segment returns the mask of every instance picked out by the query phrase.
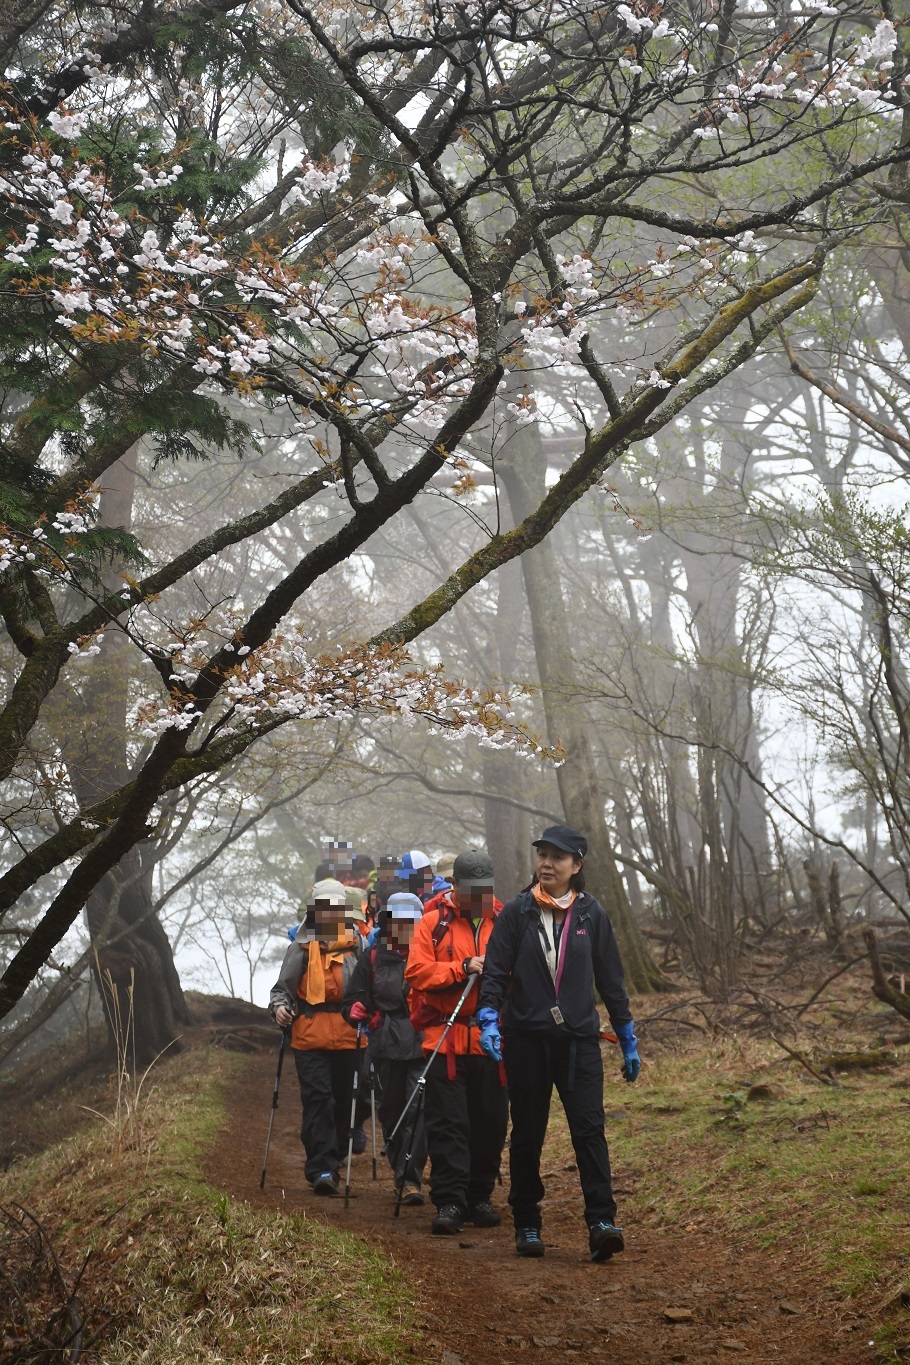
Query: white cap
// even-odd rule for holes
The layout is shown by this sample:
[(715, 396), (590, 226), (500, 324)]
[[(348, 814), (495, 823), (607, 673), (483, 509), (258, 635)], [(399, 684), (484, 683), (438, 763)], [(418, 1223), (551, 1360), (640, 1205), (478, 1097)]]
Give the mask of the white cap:
[(398, 873), (399, 879), (406, 879), (413, 872), (431, 867), (431, 863), (427, 854), (419, 850), (410, 850), (403, 855)]
[(418, 921), (422, 918), (424, 911), (423, 904), (415, 894), (404, 892), (397, 892), (390, 896), (384, 908), (391, 919), (398, 920)]
[(331, 906), (346, 907), (348, 903), (344, 885), (335, 879), (327, 878), (315, 883), (312, 890), (311, 901), (327, 901)]

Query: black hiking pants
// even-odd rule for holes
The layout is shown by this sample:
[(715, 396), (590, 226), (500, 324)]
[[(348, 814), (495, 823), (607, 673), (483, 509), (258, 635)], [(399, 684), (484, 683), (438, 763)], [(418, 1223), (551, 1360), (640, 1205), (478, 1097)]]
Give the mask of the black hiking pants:
[[(377, 1065), (382, 1089), (379, 1116), (386, 1142), (388, 1160), (394, 1174), (396, 1189), (406, 1182), (421, 1186), (427, 1156), (427, 1147), (424, 1116), (418, 1099), (414, 1101), (392, 1143), (386, 1136), (391, 1132), (414, 1091), (425, 1064), (423, 1057), (411, 1060), (382, 1059)], [(405, 1164), (410, 1146), (411, 1160)]]
[(598, 1038), (575, 1038), (511, 1032), (504, 1036), (503, 1052), (509, 1088), (512, 1126), (510, 1146), (510, 1199), (515, 1227), (542, 1227), (540, 1203), (546, 1193), (540, 1177), (540, 1162), (554, 1084), (563, 1104), (576, 1157), (585, 1204), (585, 1221), (589, 1227), (601, 1221), (615, 1221), (616, 1205), (613, 1195), (609, 1154), (604, 1130), (603, 1085), (603, 1064)]
[(354, 1073), (358, 1058), (355, 1049), (332, 1051), (324, 1050), (302, 1051), (294, 1049), (293, 1053), (299, 1082), (303, 1109), (301, 1139), (306, 1154), (305, 1175), (310, 1182), (323, 1173), (337, 1174), (347, 1152)]
[(448, 1079), (448, 1058), (440, 1052), (434, 1060), (427, 1076), (425, 1107), (427, 1138), (431, 1167), (430, 1196), (437, 1209), (447, 1204), (457, 1204), (463, 1211), (475, 1203), (490, 1200), (498, 1174), (508, 1123), (508, 1090), (501, 1084), (499, 1064), (484, 1056), (457, 1056), (455, 1080)]

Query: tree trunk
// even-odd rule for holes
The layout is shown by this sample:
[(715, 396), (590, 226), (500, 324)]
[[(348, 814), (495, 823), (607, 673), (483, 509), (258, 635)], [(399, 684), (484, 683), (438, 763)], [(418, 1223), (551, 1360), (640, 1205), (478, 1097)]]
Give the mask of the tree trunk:
[(131, 850), (110, 874), (104, 877), (87, 902), (87, 921), (92, 941), (98, 945), (95, 973), (100, 989), (112, 1044), (140, 1066), (146, 1066), (165, 1049), (180, 1050), (182, 1027), (189, 1022), (189, 1011), (184, 998), (169, 939), (153, 910), (152, 883), (153, 862), (141, 845)]
[[(154, 862), (147, 843), (136, 845), (91, 893), (86, 905), (86, 921), (96, 953), (93, 968), (105, 1010), (111, 1045), (124, 1053), (130, 1065), (147, 1066), (165, 1047), (178, 1047), (182, 1027), (190, 1020), (167, 934), (154, 913), (151, 881)], [(81, 808), (86, 808), (128, 781), (127, 720), (131, 644), (122, 630), (108, 628), (97, 655), (87, 667), (87, 677), (79, 693), (71, 691), (68, 704), (76, 709), (67, 750), (68, 766)], [(98, 519), (105, 526), (130, 527), (135, 486), (135, 454), (133, 450), (105, 473)], [(116, 572), (111, 572), (111, 587), (117, 584)]]
[(842, 961), (847, 961), (847, 950), (841, 893), (839, 867), (836, 861), (832, 861), (829, 872), (828, 885), (826, 889), (822, 871), (812, 859), (807, 859), (803, 862), (813, 910), (825, 935), (826, 940), (833, 954)]
[[(649, 683), (646, 696), (640, 699), (657, 721), (666, 716), (680, 685), (679, 666), (673, 661), (678, 651), (671, 623), (675, 546), (669, 555), (665, 538), (655, 536), (639, 545), (637, 557), (647, 582), (649, 604), (648, 633), (651, 653), (647, 660)], [(659, 733), (656, 726), (651, 741), (644, 749), (650, 763), (654, 754), (666, 789), (666, 809), (663, 814), (669, 828), (649, 831), (657, 847), (669, 847), (673, 854), (673, 866), (663, 869), (684, 884), (687, 868), (695, 867), (703, 842), (703, 833), (698, 819), (697, 796), (691, 768), (689, 746)]]
[[(579, 621), (570, 624), (551, 541), (546, 540), (522, 555), (521, 560), (550, 742), (561, 741), (568, 757), (557, 773), (560, 796), (566, 821), (586, 834), (590, 850), (585, 873), (590, 889), (607, 910), (619, 940), (628, 986), (638, 994), (665, 984), (633, 916), (624, 884), (615, 862), (589, 734), (590, 723), (578, 693), (570, 638), (583, 628)], [(521, 520), (543, 494), (547, 464), (536, 425), (517, 430), (509, 442), (509, 460), (499, 465), (515, 516)]]
[(910, 1019), (910, 994), (894, 986), (886, 977), (879, 953), (874, 929), (867, 926), (862, 931), (865, 944), (870, 961), (873, 979), (872, 993), (879, 999), (889, 1005), (904, 1017)]
[(832, 860), (830, 868), (828, 906), (831, 929), (831, 941), (836, 955), (845, 963), (848, 959), (848, 954), (846, 940), (846, 929), (841, 890), (839, 865), (836, 860)]
[[(698, 680), (703, 694), (702, 719), (708, 724), (703, 738), (719, 746), (713, 753), (716, 794), (736, 909), (765, 921), (765, 905), (772, 865), (767, 813), (763, 792), (744, 772), (737, 759), (743, 760), (757, 777), (761, 777), (761, 758), (755, 724), (753, 701), (754, 686), (746, 655), (751, 642), (740, 638), (739, 605), (742, 556), (737, 554), (739, 529), (745, 509), (742, 487), (743, 453), (738, 433), (747, 428), (747, 406), (731, 401), (730, 419), (737, 437), (723, 429), (719, 478), (709, 488), (707, 463), (699, 441), (696, 445), (696, 476), (701, 478), (701, 504), (714, 513), (708, 532), (684, 528), (680, 535), (680, 558), (686, 574), (686, 592), (698, 644)], [(718, 535), (717, 523), (728, 529)]]
[[(494, 861), (496, 894), (504, 902), (530, 881), (531, 841), (530, 815), (489, 796), (484, 801), (484, 819), (487, 847)], [(489, 646), (490, 668), (499, 679), (507, 680), (514, 675), (524, 606), (520, 560), (515, 560), (497, 571), (497, 608)], [(524, 762), (509, 751), (483, 750), (483, 777), (485, 790), (514, 796), (522, 790)], [(505, 526), (509, 528), (514, 522), (504, 501), (501, 510)]]

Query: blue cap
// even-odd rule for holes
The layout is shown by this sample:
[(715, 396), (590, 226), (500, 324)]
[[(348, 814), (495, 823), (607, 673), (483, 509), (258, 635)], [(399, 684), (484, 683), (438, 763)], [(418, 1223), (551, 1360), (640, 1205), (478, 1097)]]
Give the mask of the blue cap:
[(412, 850), (405, 853), (401, 860), (400, 866), (396, 874), (401, 880), (406, 880), (412, 875), (426, 869), (431, 869), (430, 859), (424, 852), (417, 850)]

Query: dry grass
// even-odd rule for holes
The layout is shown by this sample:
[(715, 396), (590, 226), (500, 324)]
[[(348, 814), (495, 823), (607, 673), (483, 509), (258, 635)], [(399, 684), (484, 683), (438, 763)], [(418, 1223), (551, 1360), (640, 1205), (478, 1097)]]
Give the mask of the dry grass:
[(79, 1126), (91, 1126), (93, 1120), (83, 1106), (103, 1107), (109, 1101), (112, 1063), (106, 1050), (104, 1032), (99, 1030), (90, 1039), (90, 1049), (84, 1036), (56, 1045), (34, 1062), (30, 1061), (17, 1068), (5, 1067), (0, 1073), (0, 1173), (13, 1163), (34, 1155), (72, 1135)]
[(116, 1125), (118, 1093), (112, 1095), (111, 1114), (40, 1156), (15, 1164), (0, 1182), (0, 1203), (21, 1205), (39, 1220), (54, 1248), (65, 1283), (70, 1284), (89, 1255), (79, 1290), (85, 1324), (83, 1361), (168, 1363), (236, 1361), (365, 1363), (407, 1360), (414, 1335), (411, 1300), (396, 1270), (362, 1241), (301, 1217), (260, 1211), (219, 1194), (201, 1182), (198, 1163), (221, 1121), (221, 1087), (232, 1071), (232, 1058), (220, 1052), (192, 1051), (160, 1067), (146, 1080), (145, 1098), (119, 1108), (129, 1122)]

